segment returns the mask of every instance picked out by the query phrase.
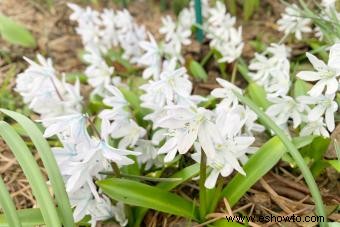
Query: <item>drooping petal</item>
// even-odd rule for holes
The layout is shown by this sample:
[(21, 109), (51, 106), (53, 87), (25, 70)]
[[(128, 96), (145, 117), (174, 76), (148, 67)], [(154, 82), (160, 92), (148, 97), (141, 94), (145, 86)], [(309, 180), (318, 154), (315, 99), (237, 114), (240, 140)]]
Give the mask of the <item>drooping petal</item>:
[(328, 66), (336, 69), (340, 69), (340, 45), (338, 42), (331, 47), (329, 54)]
[(213, 169), (207, 178), (204, 185), (205, 185), (206, 188), (210, 189), (214, 188), (215, 185), (219, 175), (219, 171), (214, 169)]
[(334, 129), (335, 128), (334, 113), (332, 108), (327, 108), (325, 115), (325, 119), (326, 125), (329, 131), (332, 132)]

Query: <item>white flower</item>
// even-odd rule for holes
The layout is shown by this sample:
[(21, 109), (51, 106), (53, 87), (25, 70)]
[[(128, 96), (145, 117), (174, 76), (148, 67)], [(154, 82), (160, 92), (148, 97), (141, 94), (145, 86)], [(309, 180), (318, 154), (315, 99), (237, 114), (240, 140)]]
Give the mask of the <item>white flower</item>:
[(109, 85), (111, 81), (111, 77), (114, 71), (114, 68), (108, 66), (98, 50), (92, 48), (88, 48), (86, 53), (83, 57), (86, 62), (90, 64), (85, 70), (85, 74), (88, 78), (88, 82), (91, 86), (95, 88), (93, 92), (94, 94), (98, 94), (103, 95), (104, 90), (105, 86)]
[(115, 220), (117, 220), (121, 227), (122, 226), (126, 226), (128, 222), (128, 219), (127, 219), (124, 211), (125, 207), (124, 209), (124, 204), (122, 202), (118, 202), (113, 208), (113, 209)]
[(139, 60), (139, 64), (146, 66), (146, 69), (144, 69), (143, 74), (143, 78), (147, 79), (151, 77), (155, 80), (159, 80), (159, 75), (161, 71), (162, 63), (162, 56), (163, 54), (161, 49), (155, 40), (153, 36), (149, 33), (149, 40), (151, 41), (144, 41), (140, 42), (141, 49), (145, 50), (144, 56), (143, 54)]
[(234, 105), (238, 103), (238, 99), (234, 92), (238, 92), (238, 93), (242, 94), (242, 90), (236, 86), (229, 82), (225, 80), (218, 78), (217, 77), (217, 82), (223, 87), (221, 88), (215, 88), (211, 93), (211, 95), (217, 98), (223, 98), (227, 106)]
[(155, 81), (150, 81), (146, 84), (139, 87), (146, 92), (146, 93), (141, 96), (141, 100), (143, 101), (142, 106), (153, 109), (157, 110), (163, 107), (168, 104), (175, 104), (179, 103), (183, 99), (190, 100), (190, 93), (192, 89), (192, 83), (187, 79), (186, 69), (183, 67), (176, 69), (176, 59), (173, 59), (169, 62), (165, 62), (162, 73), (160, 75), (160, 79)]
[(118, 149), (111, 146), (106, 142), (103, 140), (101, 140), (96, 147), (96, 148), (100, 150), (105, 158), (114, 162), (119, 166), (123, 166), (133, 164), (134, 162), (133, 160), (127, 157), (127, 155), (138, 155), (141, 153), (124, 149)]
[(302, 103), (300, 103), (295, 100), (291, 97), (287, 96), (282, 96), (284, 97), (274, 97), (268, 98), (269, 101), (273, 103), (266, 111), (267, 114), (274, 119), (274, 120), (278, 125), (282, 125), (288, 122), (288, 119), (292, 118), (293, 122), (293, 127), (296, 128), (301, 124), (303, 118), (305, 113), (308, 109), (308, 108), (309, 107)]
[(308, 114), (308, 120), (311, 121), (315, 121), (319, 119), (324, 115), (325, 115), (325, 120), (327, 127), (329, 131), (333, 131), (335, 127), (334, 117), (334, 113), (338, 110), (338, 106), (336, 102), (334, 101), (335, 95), (334, 93), (333, 95), (323, 96), (314, 97), (310, 96), (301, 96), (297, 98), (301, 103), (303, 103), (311, 105), (315, 105)]
[(283, 45), (271, 44), (271, 46), (267, 48), (265, 52), (261, 54), (255, 52), (255, 58), (251, 62), (249, 66), (250, 71), (249, 75), (253, 80), (264, 88), (268, 96), (272, 97), (283, 96), (287, 95), (291, 84), (290, 79), (289, 70), (290, 72), (290, 64), (288, 58), (290, 53), (290, 49)]
[(117, 27), (117, 22), (115, 12), (111, 9), (104, 9), (103, 13), (100, 14), (101, 22), (103, 28), (100, 32), (100, 34), (103, 44), (107, 47), (105, 48), (109, 49), (113, 46), (117, 46), (119, 43), (119, 39), (118, 41), (119, 34), (116, 27)]
[(236, 136), (243, 135), (243, 134), (252, 136), (252, 132), (260, 132), (264, 131), (264, 127), (260, 125), (255, 122), (257, 119), (257, 115), (252, 111), (248, 108), (246, 108), (241, 105), (235, 105), (231, 107), (222, 102), (217, 105), (216, 110), (216, 124), (223, 138), (232, 138)]
[(127, 108), (128, 108), (128, 103), (126, 100), (124, 96), (117, 87), (110, 85), (111, 86), (106, 86), (106, 93), (103, 100), (103, 103), (108, 106), (113, 107), (110, 109), (105, 109), (100, 112), (99, 117), (102, 119), (111, 121), (116, 120), (121, 121), (125, 121), (129, 119), (130, 118), (130, 114)]
[(159, 153), (169, 153), (165, 158), (165, 162), (171, 161), (176, 155), (177, 151), (181, 154), (187, 153), (197, 139), (202, 147), (205, 153), (209, 156), (215, 156), (215, 150), (213, 145), (213, 141), (216, 140), (216, 141), (221, 140), (221, 136), (218, 132), (216, 125), (211, 121), (213, 114), (212, 112), (201, 107), (197, 108), (193, 106), (189, 107), (179, 106), (168, 106), (168, 115), (159, 121), (159, 126), (163, 128), (167, 128), (172, 130), (172, 138), (167, 141), (159, 151)]
[(24, 102), (28, 104), (33, 111), (41, 115), (42, 118), (53, 117), (63, 115), (78, 113), (81, 111), (81, 104), (82, 98), (80, 94), (80, 85), (78, 80), (74, 85), (66, 83), (64, 75), (62, 81), (57, 78), (56, 73), (53, 67), (51, 59), (46, 59), (42, 56), (37, 54), (38, 64), (27, 58), (23, 58), (31, 65), (24, 72), (18, 75), (16, 82), (16, 86), (15, 90), (24, 98)]
[[(215, 144), (216, 155), (212, 156), (207, 156), (207, 165), (212, 168), (212, 169), (207, 178), (205, 182), (205, 187), (210, 189), (214, 187), (218, 178), (220, 174), (224, 177), (226, 177), (230, 175), (234, 169), (241, 173), (241, 174), (246, 175), (240, 164), (238, 159), (245, 155), (247, 153), (253, 153), (255, 150), (248, 147), (255, 141), (254, 137), (234, 137), (236, 138), (226, 140), (219, 144)], [(192, 155), (193, 159), (198, 162), (200, 162), (201, 150), (199, 146), (194, 146), (198, 152)]]
[(317, 135), (325, 137), (329, 137), (329, 134), (326, 128), (324, 127), (326, 126), (324, 122), (323, 123), (323, 118), (320, 118), (315, 121), (311, 121), (307, 122), (307, 124), (301, 129), (300, 134), (302, 136), (313, 135)]
[(46, 128), (44, 134), (44, 138), (48, 138), (57, 134), (61, 140), (76, 144), (85, 139), (85, 140), (89, 138), (89, 136), (87, 132), (86, 127), (87, 116), (82, 114), (75, 114), (71, 115), (68, 115), (40, 120)]
[(281, 19), (278, 20), (277, 23), (279, 27), (277, 30), (282, 31), (286, 34), (292, 33), (296, 33), (295, 34), (296, 39), (301, 40), (302, 38), (302, 33), (308, 33), (312, 31), (311, 26), (310, 28), (311, 20), (312, 19), (307, 18), (303, 18), (303, 16), (300, 12), (301, 10), (296, 4), (292, 4), (285, 9), (285, 13), (282, 14)]
[(163, 165), (163, 163), (160, 156), (159, 157), (158, 152), (157, 150), (153, 144), (152, 141), (139, 139), (136, 144), (136, 148), (134, 150), (141, 153), (142, 154), (137, 157), (138, 163), (143, 164), (145, 164), (145, 170), (148, 170), (153, 166), (159, 167)]
[(244, 44), (242, 40), (242, 28), (240, 27), (237, 29), (234, 27), (236, 19), (226, 12), (226, 8), (224, 4), (220, 2), (216, 2), (215, 7), (208, 10), (208, 15), (207, 22), (203, 26), (208, 38), (211, 39), (210, 44), (211, 48), (218, 50), (222, 56), (218, 61), (219, 63), (226, 62), (231, 63), (241, 55)]
[(128, 121), (118, 121), (113, 123), (111, 127), (111, 134), (110, 134), (112, 138), (117, 139), (122, 138), (120, 139), (118, 147), (121, 149), (125, 149), (128, 147), (134, 147), (138, 140), (139, 139), (145, 136), (146, 132), (146, 130), (138, 125), (136, 122), (131, 119)]
[(68, 5), (74, 12), (70, 15), (70, 19), (78, 22), (78, 27), (76, 28), (76, 32), (81, 36), (83, 44), (86, 47), (98, 48), (98, 50), (102, 51), (106, 51), (107, 49), (106, 47), (103, 43), (100, 36), (101, 32), (101, 21), (99, 12), (93, 10), (89, 7), (88, 7), (84, 9), (75, 4), (69, 3)]
[(309, 60), (312, 64), (314, 68), (317, 72), (311, 71), (302, 71), (297, 74), (297, 77), (303, 80), (308, 81), (317, 81), (313, 88), (307, 93), (313, 96), (317, 96), (321, 95), (324, 91), (326, 86), (326, 95), (331, 95), (337, 92), (339, 85), (339, 83), (337, 79), (340, 75), (340, 44), (336, 44), (331, 47), (329, 57), (328, 63), (327, 65), (316, 57), (310, 53), (306, 53)]

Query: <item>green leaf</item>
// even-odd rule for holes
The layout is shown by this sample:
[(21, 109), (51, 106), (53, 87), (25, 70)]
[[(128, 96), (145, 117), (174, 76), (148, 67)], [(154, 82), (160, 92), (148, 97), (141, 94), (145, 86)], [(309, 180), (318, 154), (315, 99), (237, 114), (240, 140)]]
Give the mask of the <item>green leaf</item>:
[(329, 138), (325, 138), (321, 136), (316, 136), (318, 137), (315, 137), (312, 143), (308, 146), (304, 147), (301, 151), (302, 155), (305, 157), (309, 157), (313, 159), (315, 161), (322, 160), (324, 154), (327, 150), (331, 140)]
[(197, 220), (197, 210), (194, 204), (184, 199), (177, 195), (158, 188), (134, 181), (124, 179), (113, 178), (96, 182), (97, 184), (103, 191), (107, 195), (113, 199), (131, 205), (135, 206), (139, 206), (152, 209), (163, 212), (193, 219)]
[(308, 90), (308, 86), (306, 82), (302, 80), (298, 79), (297, 79), (294, 84), (294, 97), (296, 97), (300, 96), (307, 95)]
[(21, 227), (21, 222), (20, 224), (19, 218), (17, 214), (15, 205), (12, 200), (10, 194), (7, 189), (5, 184), (1, 176), (0, 177), (0, 207), (3, 210), (5, 219), (10, 227)]
[(207, 81), (208, 77), (208, 75), (205, 70), (200, 64), (200, 63), (194, 60), (191, 60), (190, 63), (189, 67), (191, 75), (195, 78), (200, 80)]
[[(234, 206), (245, 193), (263, 176), (280, 160), (282, 156), (287, 150), (278, 137), (273, 137), (260, 148), (248, 161), (243, 168), (247, 175), (245, 176), (239, 173), (235, 176), (232, 179), (228, 184), (223, 190), (220, 197), (226, 197), (230, 205), (230, 206)], [(258, 164), (261, 163), (261, 165)]]
[(340, 161), (338, 160), (328, 160), (328, 162), (336, 171), (340, 173)]
[(47, 226), (56, 227), (60, 227), (61, 225), (53, 200), (48, 190), (46, 183), (40, 170), (33, 156), (23, 140), (21, 138), (9, 124), (3, 121), (0, 124), (0, 136), (2, 137), (13, 153), (24, 172), (26, 177), (29, 182), (36, 200), (40, 208), (41, 208), (43, 217)]
[(50, 181), (55, 195), (58, 206), (58, 209), (61, 215), (63, 222), (65, 226), (74, 226), (73, 213), (71, 207), (65, 188), (63, 179), (60, 173), (59, 168), (53, 155), (50, 148), (48, 143), (39, 129), (33, 122), (23, 115), (15, 112), (3, 109), (0, 109), (0, 111), (17, 121), (20, 126), (24, 129), (31, 139), (37, 150), (41, 158), (48, 175)]
[[(156, 187), (157, 187), (165, 191), (169, 191), (175, 188), (179, 185), (186, 181), (190, 180), (190, 179), (199, 174), (200, 166), (198, 163), (196, 163), (181, 170), (171, 176), (170, 179), (173, 178), (181, 178), (181, 180), (180, 181), (170, 182), (164, 182), (158, 183)], [(137, 207), (135, 211), (135, 221), (133, 226), (137, 227), (140, 226), (143, 219), (148, 210), (148, 209), (141, 207)]]
[(23, 26), (15, 22), (11, 19), (7, 17), (0, 13), (0, 33), (4, 40), (8, 41), (9, 43), (16, 44), (26, 47), (30, 47), (35, 48), (36, 44), (35, 40), (31, 33)]
[(258, 106), (265, 110), (270, 106), (270, 102), (266, 99), (266, 93), (262, 86), (258, 85), (255, 83), (250, 83), (247, 88), (247, 93), (253, 102)]
[(188, 180), (198, 175), (199, 173), (200, 167), (198, 163), (196, 163), (181, 170), (171, 176), (170, 178), (180, 178), (183, 180), (171, 182), (162, 182), (158, 184), (157, 183), (157, 187), (163, 190), (168, 191), (169, 191), (175, 188), (179, 185)]
[(227, 8), (230, 13), (234, 16), (236, 15), (237, 11), (237, 7), (236, 0), (229, 0), (227, 1), (226, 2)]
[(254, 11), (258, 8), (259, 4), (259, 0), (244, 0), (243, 5), (243, 16), (245, 20), (249, 20), (252, 15), (253, 15)]
[[(17, 211), (18, 219), (19, 220), (20, 220), (22, 226), (33, 226), (44, 225), (45, 223), (40, 210), (39, 208), (32, 208), (30, 209), (25, 209), (19, 210)], [(4, 215), (0, 215), (0, 227), (6, 227), (11, 226), (7, 221), (5, 216)]]
[(317, 160), (319, 161), (315, 161), (311, 167), (311, 169), (310, 167), (312, 173), (315, 178), (317, 178), (326, 168), (327, 166), (328, 168), (329, 164), (327, 161), (323, 160)]

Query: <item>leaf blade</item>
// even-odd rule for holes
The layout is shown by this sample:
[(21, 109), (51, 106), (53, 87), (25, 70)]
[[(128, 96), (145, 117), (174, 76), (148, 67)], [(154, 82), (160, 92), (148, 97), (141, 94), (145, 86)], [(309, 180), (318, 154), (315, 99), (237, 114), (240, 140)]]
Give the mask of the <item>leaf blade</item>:
[(50, 195), (47, 187), (42, 175), (36, 162), (33, 156), (23, 140), (21, 138), (9, 124), (1, 120), (0, 125), (0, 135), (4, 140), (11, 150), (22, 168), (32, 188), (33, 193), (36, 199), (38, 204), (41, 208), (43, 216), (47, 226), (56, 227), (60, 227), (61, 225), (53, 200)]
[(30, 47), (34, 48), (36, 46), (36, 42), (34, 38), (30, 32), (23, 26), (15, 22), (11, 19), (7, 17), (0, 13), (0, 32), (4, 40), (5, 40), (13, 44), (17, 44), (26, 47)]
[(50, 147), (48, 143), (39, 129), (33, 122), (23, 115), (18, 113), (0, 108), (0, 112), (2, 112), (13, 119), (18, 122), (21, 127), (25, 130), (35, 146), (42, 160), (52, 186), (56, 199), (58, 205), (58, 209), (61, 215), (63, 222), (65, 226), (74, 226), (74, 223), (71, 206), (65, 188), (63, 179), (60, 173), (59, 168), (53, 155), (51, 151)]
[(6, 220), (8, 221), (8, 225), (10, 226), (17, 227), (21, 227), (21, 222), (20, 224), (19, 218), (17, 214), (15, 206), (11, 198), (10, 194), (7, 189), (5, 184), (1, 176), (0, 177), (0, 205), (3, 210), (5, 219)]
[(115, 200), (120, 201), (127, 204), (148, 208), (160, 211), (171, 214), (177, 215), (188, 218), (197, 219), (197, 209), (193, 204), (177, 195), (167, 192), (156, 187), (150, 186), (142, 183), (129, 180), (125, 179), (111, 178), (111, 179), (102, 180), (97, 182), (97, 185), (110, 197)]

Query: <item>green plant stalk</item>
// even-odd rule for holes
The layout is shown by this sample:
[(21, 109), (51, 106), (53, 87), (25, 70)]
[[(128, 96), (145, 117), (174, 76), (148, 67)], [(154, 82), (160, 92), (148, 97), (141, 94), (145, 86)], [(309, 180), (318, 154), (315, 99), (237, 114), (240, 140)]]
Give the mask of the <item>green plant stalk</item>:
[(202, 150), (201, 153), (200, 171), (200, 175), (199, 188), (200, 188), (199, 195), (200, 206), (199, 208), (200, 214), (200, 218), (202, 221), (206, 218), (205, 217), (207, 210), (207, 198), (205, 184), (204, 186), (206, 179), (206, 174), (207, 166), (206, 161), (207, 163), (207, 158), (204, 152)]
[[(202, 26), (203, 23), (202, 10), (201, 4), (201, 0), (195, 0), (194, 4), (195, 10), (196, 23)], [(203, 30), (201, 28), (197, 28), (196, 33), (196, 37), (197, 41), (202, 42), (203, 42), (204, 37)]]
[[(261, 110), (248, 98), (243, 96), (239, 92), (234, 91), (234, 93), (238, 98), (241, 102), (250, 107), (258, 116), (266, 126), (267, 128), (273, 130), (285, 146), (290, 154), (293, 158), (300, 170), (303, 175), (306, 182), (308, 186), (315, 203), (316, 209), (316, 213), (321, 216), (322, 216), (326, 219), (327, 218), (322, 199), (320, 192), (311, 172), (300, 153), (289, 139), (281, 129)], [(320, 225), (322, 227), (327, 226), (327, 222), (321, 222)]]
[(1, 121), (0, 124), (0, 135), (4, 140), (11, 150), (22, 168), (32, 188), (33, 193), (41, 210), (44, 219), (47, 226), (52, 227), (60, 227), (61, 223), (56, 209), (52, 198), (49, 192), (45, 181), (39, 167), (30, 151), (23, 140), (7, 122)]
[[(41, 158), (48, 175), (57, 203), (60, 216), (62, 217), (62, 221), (65, 226), (74, 226), (73, 214), (68, 196), (66, 192), (63, 179), (60, 173), (59, 168), (49, 146), (48, 142), (43, 138), (43, 135), (37, 126), (29, 119), (27, 117), (15, 112), (0, 108), (0, 112), (4, 113), (9, 117), (18, 122), (19, 126), (15, 129), (18, 133), (18, 128), (21, 126), (25, 133), (27, 137), (30, 137)], [(28, 144), (28, 142), (25, 143)]]
[(238, 63), (239, 62), (235, 61), (233, 67), (233, 69), (231, 79), (231, 83), (234, 84), (235, 84), (236, 77), (237, 71)]
[(17, 214), (15, 206), (8, 191), (4, 182), (1, 176), (0, 177), (0, 207), (2, 208), (5, 215), (6, 219), (8, 222), (9, 226), (14, 227), (20, 227), (22, 226), (19, 220), (18, 214)]
[(213, 49), (210, 49), (209, 51), (201, 61), (200, 63), (202, 67), (205, 65), (212, 56), (213, 54)]

